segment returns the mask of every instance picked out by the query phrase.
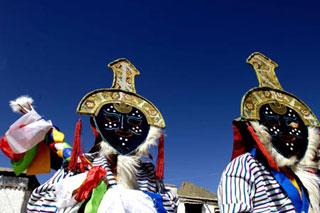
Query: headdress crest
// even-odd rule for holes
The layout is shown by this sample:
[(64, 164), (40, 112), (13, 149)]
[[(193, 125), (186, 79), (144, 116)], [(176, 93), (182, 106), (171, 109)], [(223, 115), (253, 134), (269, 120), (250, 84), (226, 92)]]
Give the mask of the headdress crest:
[(275, 73), (275, 70), (278, 66), (278, 64), (259, 52), (255, 52), (248, 57), (247, 62), (252, 65), (257, 75), (259, 83), (259, 87), (254, 88), (250, 90), (246, 93), (242, 99), (241, 108), (241, 118), (249, 120), (259, 120), (259, 113), (260, 107), (268, 103), (275, 106), (281, 110), (281, 105), (287, 106), (295, 110), (300, 116), (306, 125), (319, 127), (320, 124), (317, 118), (308, 106), (302, 101), (295, 96), (283, 90), (283, 89)]

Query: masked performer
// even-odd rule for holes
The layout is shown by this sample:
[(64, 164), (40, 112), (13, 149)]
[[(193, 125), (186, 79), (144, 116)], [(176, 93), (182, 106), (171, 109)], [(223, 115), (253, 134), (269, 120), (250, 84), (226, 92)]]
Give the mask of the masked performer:
[[(134, 77), (140, 73), (127, 59), (120, 59), (108, 64), (114, 73), (114, 78), (112, 88), (97, 89), (84, 96), (77, 107), (77, 113), (90, 115), (90, 122), (95, 138), (95, 143), (89, 153), (82, 153), (80, 145), (81, 119), (77, 124), (72, 152), (65, 156), (63, 167), (56, 172), (54, 176), (41, 186), (35, 189), (29, 200), (27, 208), (29, 212), (97, 212), (101, 213), (148, 212), (175, 212), (177, 199), (173, 193), (165, 188), (163, 182), (164, 145), (163, 129), (165, 125), (164, 119), (158, 109), (149, 101), (136, 93)], [(153, 158), (150, 152), (151, 146), (158, 146), (158, 155), (156, 168), (153, 163)], [(56, 147), (54, 142), (51, 148), (58, 152), (57, 148), (61, 150), (61, 145)], [(62, 149), (61, 155), (69, 149)]]
[(259, 53), (253, 53), (247, 60), (255, 69), (259, 82), (259, 87), (249, 90), (242, 99), (241, 108), (241, 117), (233, 122), (234, 132), (234, 143), (232, 160), (223, 172), (218, 190), (219, 205), (221, 212), (320, 212), (319, 203), (319, 179), (316, 173), (318, 166), (317, 153), (319, 142), (319, 121), (306, 104), (293, 95), (283, 90), (274, 72), (277, 64), (265, 56)]

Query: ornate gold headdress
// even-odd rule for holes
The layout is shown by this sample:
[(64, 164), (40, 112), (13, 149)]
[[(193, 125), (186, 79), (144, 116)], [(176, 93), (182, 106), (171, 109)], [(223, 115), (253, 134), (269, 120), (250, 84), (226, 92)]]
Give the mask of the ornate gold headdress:
[(149, 124), (157, 127), (164, 128), (165, 124), (164, 120), (159, 110), (149, 101), (136, 93), (135, 84), (135, 77), (141, 73), (126, 59), (118, 59), (108, 64), (108, 67), (111, 68), (114, 73), (113, 83), (111, 88), (104, 88), (95, 90), (85, 95), (81, 100), (77, 108), (77, 112), (81, 114), (87, 114), (96, 116), (103, 105), (110, 103), (116, 104), (119, 109), (124, 110), (129, 110), (127, 105), (135, 107), (143, 112)]
[(259, 83), (259, 87), (254, 88), (250, 90), (243, 96), (241, 104), (241, 118), (249, 120), (259, 120), (259, 111), (261, 106), (268, 103), (272, 104), (276, 104), (278, 107), (282, 105), (288, 106), (296, 111), (300, 116), (306, 125), (319, 127), (320, 124), (317, 118), (308, 106), (302, 101), (293, 95), (283, 90), (283, 89), (275, 73), (275, 69), (279, 66), (270, 59), (259, 52), (255, 52), (248, 57), (247, 63), (251, 64), (256, 72)]

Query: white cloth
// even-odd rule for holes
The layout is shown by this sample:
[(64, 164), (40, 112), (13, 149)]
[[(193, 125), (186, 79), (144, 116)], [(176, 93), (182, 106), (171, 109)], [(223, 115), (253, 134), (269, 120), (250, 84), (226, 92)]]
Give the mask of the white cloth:
[(98, 209), (98, 213), (157, 213), (156, 209), (154, 208), (154, 204), (152, 199), (148, 195), (141, 191), (137, 190), (127, 189), (120, 185), (117, 185), (107, 190), (102, 199)]
[(52, 122), (42, 119), (40, 115), (33, 109), (25, 114), (12, 124), (8, 130), (5, 135), (9, 145), (13, 151), (13, 152), (18, 153), (23, 153), (27, 151), (39, 143), (44, 140), (45, 136), (52, 127)]
[(71, 176), (66, 178), (59, 182), (54, 186), (55, 188), (56, 194), (57, 206), (59, 209), (68, 207), (73, 206), (79, 202), (74, 199), (72, 194), (75, 189), (79, 188), (86, 178), (88, 172), (84, 172), (77, 175)]
[[(147, 201), (140, 201), (142, 196), (150, 201), (142, 210), (137, 212), (154, 212), (149, 210), (152, 202), (152, 206), (153, 208), (153, 203), (147, 194), (146, 196), (143, 191), (145, 191), (159, 194), (162, 198), (164, 207), (167, 213), (175, 213), (177, 208), (178, 200), (176, 196), (171, 190), (167, 189), (161, 184), (158, 185), (154, 175), (155, 173), (154, 165), (152, 163), (148, 163), (141, 161), (137, 170), (137, 175), (138, 191), (142, 193), (130, 193), (125, 200), (132, 200), (126, 205), (133, 205), (136, 203), (140, 204)], [(76, 174), (67, 170), (68, 169), (61, 168), (45, 183), (34, 190), (28, 202), (27, 208), (27, 212), (31, 213), (38, 212), (56, 213), (58, 212), (69, 213), (78, 211), (81, 203), (77, 203), (76, 205), (65, 208), (58, 208), (57, 202), (60, 198), (57, 197), (57, 193), (55, 185), (67, 178), (76, 175)], [(116, 190), (118, 184), (107, 160), (104, 156), (100, 156), (99, 153), (87, 153), (86, 158), (91, 161), (93, 166), (102, 166), (107, 171), (107, 175), (105, 177), (108, 183), (107, 187), (109, 191), (115, 187)], [(103, 203), (101, 211), (106, 211)], [(114, 200), (117, 198), (109, 198)], [(138, 201), (135, 200), (137, 196)], [(123, 195), (123, 189), (121, 193)]]

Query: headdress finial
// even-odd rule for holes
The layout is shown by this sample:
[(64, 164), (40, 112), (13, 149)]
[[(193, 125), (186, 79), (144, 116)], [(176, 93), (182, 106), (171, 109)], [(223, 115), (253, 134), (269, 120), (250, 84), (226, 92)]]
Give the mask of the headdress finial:
[(129, 92), (136, 93), (135, 84), (135, 76), (140, 74), (140, 72), (135, 68), (133, 64), (132, 64), (126, 59), (119, 59), (108, 64), (108, 67), (111, 68), (114, 73), (114, 77), (113, 81), (112, 88), (118, 89)]
[(256, 72), (258, 79), (259, 83), (259, 87), (269, 87), (275, 89), (283, 90), (279, 81), (275, 73), (275, 68), (277, 68), (278, 64), (273, 61), (269, 58), (262, 54), (258, 52), (255, 52), (250, 55), (247, 60), (247, 63), (251, 64)]

